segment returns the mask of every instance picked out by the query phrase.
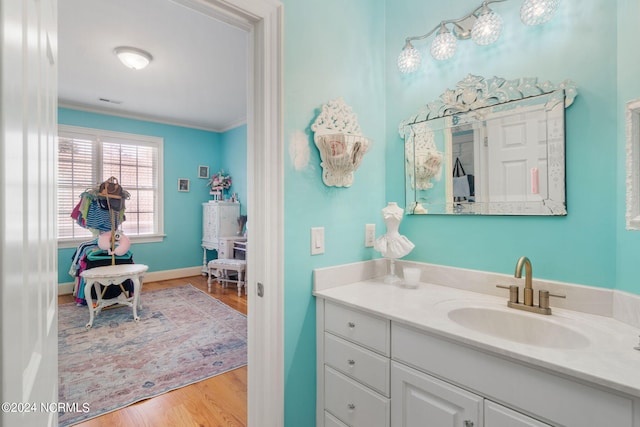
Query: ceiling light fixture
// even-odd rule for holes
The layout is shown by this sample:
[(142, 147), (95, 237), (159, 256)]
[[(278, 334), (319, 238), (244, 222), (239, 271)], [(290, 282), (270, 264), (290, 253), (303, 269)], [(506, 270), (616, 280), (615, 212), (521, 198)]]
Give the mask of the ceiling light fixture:
[[(407, 37), (404, 47), (398, 58), (398, 67), (401, 73), (406, 74), (412, 73), (418, 70), (422, 61), (420, 52), (413, 46), (411, 42), (425, 39), (438, 31), (430, 47), (430, 53), (435, 60), (447, 60), (454, 56), (457, 49), (457, 40), (465, 40), (471, 38), (477, 45), (488, 45), (497, 41), (501, 34), (503, 25), (502, 18), (487, 6), (492, 3), (503, 2), (508, 0), (485, 0), (469, 14), (457, 19), (443, 20), (425, 35)], [(557, 10), (560, 0), (525, 0), (520, 11), (520, 16), (523, 23), (527, 25), (540, 25), (550, 20)]]
[(114, 48), (114, 53), (119, 59), (123, 64), (129, 68), (136, 70), (140, 70), (146, 67), (150, 63), (153, 58), (150, 53), (138, 48), (123, 46)]

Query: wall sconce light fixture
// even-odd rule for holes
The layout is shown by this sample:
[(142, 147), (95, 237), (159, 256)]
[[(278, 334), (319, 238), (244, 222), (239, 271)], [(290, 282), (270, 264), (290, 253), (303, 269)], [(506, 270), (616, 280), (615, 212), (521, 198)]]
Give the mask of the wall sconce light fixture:
[[(457, 41), (471, 38), (477, 45), (488, 45), (497, 41), (501, 34), (503, 25), (502, 18), (489, 7), (490, 3), (503, 2), (508, 0), (485, 0), (470, 13), (459, 18), (444, 20), (427, 33), (419, 36), (411, 36), (406, 38), (405, 45), (398, 58), (397, 64), (400, 72), (404, 74), (412, 73), (418, 70), (422, 61), (420, 52), (412, 46), (412, 41), (416, 41), (426, 39), (437, 31), (429, 51), (435, 60), (447, 60), (454, 56), (457, 49)], [(526, 25), (540, 25), (550, 20), (557, 10), (560, 0), (525, 0), (521, 7), (520, 12), (521, 21)]]
[(311, 127), (314, 134), (314, 141), (320, 153), (323, 181), (326, 186), (349, 187), (353, 184), (354, 173), (360, 165), (363, 157), (370, 147), (370, 140), (362, 135), (358, 122), (357, 116), (341, 97), (324, 104), (322, 110)]

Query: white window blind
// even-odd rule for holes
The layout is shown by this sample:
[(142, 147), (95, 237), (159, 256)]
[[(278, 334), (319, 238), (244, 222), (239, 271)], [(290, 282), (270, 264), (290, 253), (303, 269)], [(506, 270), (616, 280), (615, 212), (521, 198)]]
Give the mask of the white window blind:
[(121, 227), (125, 234), (134, 240), (146, 237), (159, 237), (163, 234), (162, 208), (162, 138), (113, 132), (101, 130), (60, 125), (58, 135), (58, 241), (74, 243), (92, 238), (91, 232), (79, 226), (70, 216), (73, 209), (79, 201), (82, 193), (112, 176), (116, 177), (124, 189), (130, 193), (130, 199), (126, 201), (125, 220)]

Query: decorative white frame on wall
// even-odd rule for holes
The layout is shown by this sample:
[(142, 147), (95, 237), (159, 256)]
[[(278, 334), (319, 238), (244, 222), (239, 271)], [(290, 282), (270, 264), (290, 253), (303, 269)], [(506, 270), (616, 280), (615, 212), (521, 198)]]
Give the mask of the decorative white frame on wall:
[(209, 166), (205, 166), (201, 165), (199, 166), (198, 167), (198, 178), (205, 179), (209, 179)]
[(626, 111), (626, 208), (626, 230), (640, 230), (640, 98), (627, 102)]
[(323, 181), (326, 186), (349, 187), (353, 184), (354, 173), (360, 165), (363, 157), (369, 149), (370, 140), (362, 135), (358, 122), (357, 116), (346, 102), (340, 97), (322, 106), (322, 110), (311, 127), (314, 134), (314, 141), (320, 153)]

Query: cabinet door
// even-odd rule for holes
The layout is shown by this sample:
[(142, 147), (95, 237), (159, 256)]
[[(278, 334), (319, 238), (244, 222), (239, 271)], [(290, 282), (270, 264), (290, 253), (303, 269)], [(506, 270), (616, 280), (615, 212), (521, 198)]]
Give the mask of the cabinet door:
[(525, 415), (512, 410), (489, 400), (485, 400), (485, 427), (550, 427), (550, 425), (539, 421)]
[(213, 204), (209, 203), (203, 203), (203, 243), (210, 243), (218, 236), (217, 229), (217, 206)]
[(391, 375), (391, 393), (392, 397), (391, 418), (391, 424), (395, 427), (482, 427), (483, 398), (423, 373), (396, 362), (392, 362)]
[(218, 223), (216, 232), (218, 237), (223, 237), (236, 236), (238, 231), (238, 218), (240, 214), (239, 203), (221, 203), (218, 207)]

